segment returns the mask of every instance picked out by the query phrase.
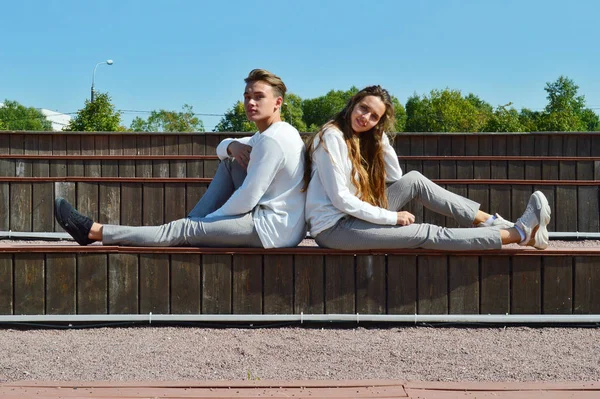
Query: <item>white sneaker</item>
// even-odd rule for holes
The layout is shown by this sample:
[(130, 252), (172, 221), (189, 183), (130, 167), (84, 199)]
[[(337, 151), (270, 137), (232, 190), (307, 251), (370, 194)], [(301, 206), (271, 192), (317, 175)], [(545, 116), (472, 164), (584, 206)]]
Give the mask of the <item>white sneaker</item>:
[(547, 227), (550, 220), (551, 210), (544, 194), (540, 191), (536, 191), (531, 195), (526, 209), (521, 217), (517, 220), (516, 224), (526, 235), (525, 239), (518, 244), (523, 246), (530, 245), (538, 249), (543, 249), (547, 248), (549, 241)]
[(504, 219), (498, 213), (494, 213), (495, 218), (491, 224), (486, 226), (485, 222), (482, 222), (477, 225), (477, 227), (495, 227), (499, 229), (507, 229), (512, 228), (514, 227), (514, 223)]

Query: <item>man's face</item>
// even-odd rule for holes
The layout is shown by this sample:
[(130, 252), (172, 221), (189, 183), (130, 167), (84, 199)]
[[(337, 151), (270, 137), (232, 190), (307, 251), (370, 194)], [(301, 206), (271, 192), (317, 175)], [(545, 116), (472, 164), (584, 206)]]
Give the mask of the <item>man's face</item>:
[(270, 119), (280, 109), (282, 101), (282, 97), (276, 97), (273, 92), (273, 88), (268, 83), (261, 81), (247, 83), (244, 94), (244, 105), (246, 114), (249, 121), (258, 122)]

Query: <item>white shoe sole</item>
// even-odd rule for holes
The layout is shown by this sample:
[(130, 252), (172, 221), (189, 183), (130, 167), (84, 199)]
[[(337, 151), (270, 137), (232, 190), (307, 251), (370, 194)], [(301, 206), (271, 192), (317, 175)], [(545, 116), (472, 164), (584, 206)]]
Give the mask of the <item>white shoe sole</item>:
[(540, 192), (535, 192), (540, 194), (538, 196), (542, 203), (542, 208), (540, 211), (540, 215), (539, 226), (534, 238), (535, 241), (534, 248), (542, 250), (547, 248), (549, 243), (549, 237), (547, 227), (549, 223), (551, 215), (551, 209), (547, 200), (544, 194)]

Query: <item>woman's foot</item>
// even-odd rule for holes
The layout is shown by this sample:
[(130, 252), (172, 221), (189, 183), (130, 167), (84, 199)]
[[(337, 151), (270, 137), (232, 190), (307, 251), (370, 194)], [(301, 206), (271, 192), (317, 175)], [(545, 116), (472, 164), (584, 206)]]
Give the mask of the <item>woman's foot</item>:
[(516, 221), (516, 226), (526, 237), (518, 244), (524, 246), (532, 246), (538, 249), (543, 249), (547, 248), (549, 241), (547, 226), (550, 220), (551, 212), (548, 202), (544, 194), (540, 191), (536, 191), (531, 195), (526, 209), (521, 217)]
[(495, 227), (501, 229), (507, 229), (512, 228), (514, 227), (514, 223), (507, 220), (503, 218), (497, 213), (492, 216), (493, 220), (490, 223), (484, 222), (477, 224), (477, 227)]
[(55, 218), (62, 228), (73, 237), (75, 241), (82, 245), (87, 245), (97, 241), (87, 237), (94, 223), (93, 220), (88, 217), (83, 215), (73, 208), (69, 202), (63, 198), (60, 197), (55, 200)]

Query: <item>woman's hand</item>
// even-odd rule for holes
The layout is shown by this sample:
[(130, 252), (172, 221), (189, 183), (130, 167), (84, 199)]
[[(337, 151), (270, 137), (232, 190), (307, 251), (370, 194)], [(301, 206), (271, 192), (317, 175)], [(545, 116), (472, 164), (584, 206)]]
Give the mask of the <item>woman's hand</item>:
[(415, 216), (409, 212), (405, 211), (400, 211), (402, 212), (397, 212), (397, 223), (395, 224), (403, 226), (409, 225), (415, 222)]
[(229, 155), (233, 157), (244, 169), (248, 169), (247, 168), (250, 158), (252, 147), (248, 145), (235, 141), (232, 141), (229, 145), (227, 149)]

